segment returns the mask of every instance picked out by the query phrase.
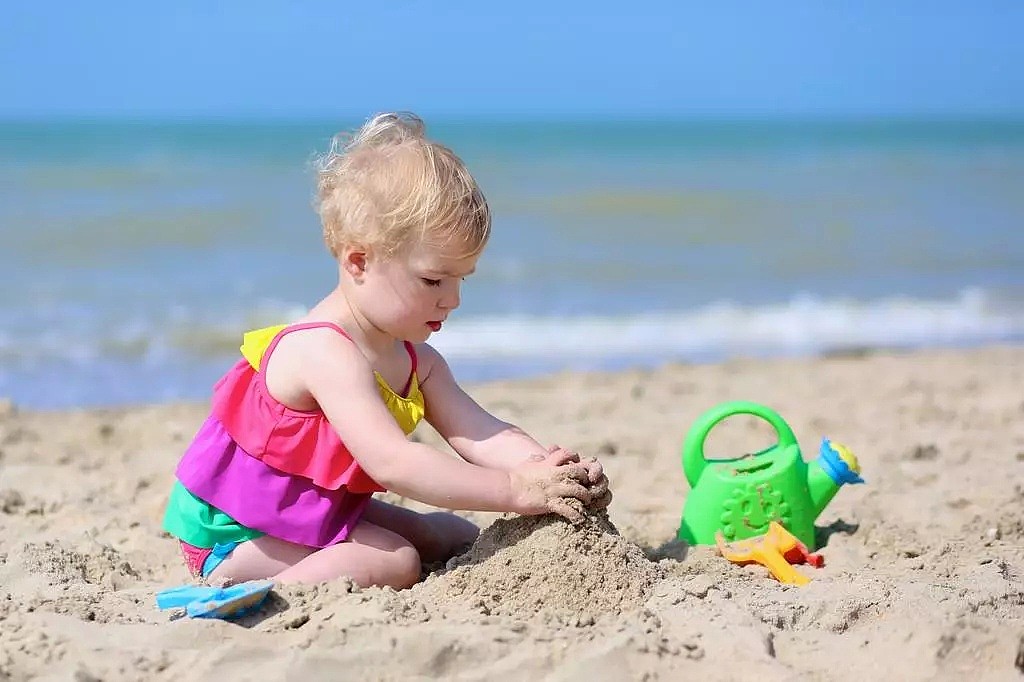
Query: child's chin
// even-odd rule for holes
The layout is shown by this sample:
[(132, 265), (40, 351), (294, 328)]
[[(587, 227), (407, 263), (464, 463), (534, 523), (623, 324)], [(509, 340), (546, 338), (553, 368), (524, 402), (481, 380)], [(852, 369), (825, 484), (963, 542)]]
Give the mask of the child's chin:
[(417, 333), (408, 335), (405, 339), (413, 343), (422, 343), (429, 339), (434, 333), (430, 328), (424, 328)]

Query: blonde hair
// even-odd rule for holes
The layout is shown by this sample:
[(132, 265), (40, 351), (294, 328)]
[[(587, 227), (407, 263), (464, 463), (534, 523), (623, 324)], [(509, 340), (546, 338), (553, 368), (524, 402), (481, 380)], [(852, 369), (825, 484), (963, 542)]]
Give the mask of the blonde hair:
[(483, 249), (490, 235), (491, 215), (485, 197), (462, 161), (447, 147), (427, 139), (423, 121), (412, 113), (385, 113), (374, 116), (353, 134), (343, 133), (334, 137), (329, 151), (317, 159), (317, 188), (316, 207), (321, 219), (325, 243), (333, 256), (338, 257), (343, 247), (355, 244), (379, 249), (389, 258), (407, 245), (422, 240), (444, 245), (455, 243), (466, 249), (465, 255), (474, 254)]

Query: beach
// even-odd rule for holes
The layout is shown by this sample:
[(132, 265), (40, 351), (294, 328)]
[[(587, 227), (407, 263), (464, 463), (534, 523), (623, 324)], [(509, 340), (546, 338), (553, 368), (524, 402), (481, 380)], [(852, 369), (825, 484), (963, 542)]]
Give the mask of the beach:
[[(176, 544), (161, 531), (161, 517), (177, 459), (205, 416), (203, 401), (49, 411), (0, 405), (0, 679), (152, 680), (217, 679), (680, 680), (747, 680), (1019, 680), (1024, 670), (1024, 346), (1005, 344), (960, 349), (849, 351), (803, 358), (736, 359), (710, 364), (673, 363), (603, 372), (566, 371), (466, 387), (482, 405), (540, 438), (602, 459), (615, 495), (607, 514), (578, 527), (550, 517), (525, 520), (468, 512), (485, 530), (475, 547), (446, 566), (425, 567), (425, 578), (410, 590), (360, 589), (343, 580), (313, 587), (278, 587), (261, 610), (236, 622), (182, 618), (155, 607), (156, 592), (189, 580)], [(768, 404), (788, 420), (807, 460), (815, 458), (823, 435), (848, 446), (859, 459), (866, 484), (844, 486), (816, 520), (825, 567), (796, 567), (812, 581), (804, 587), (781, 585), (762, 566), (734, 566), (709, 546), (688, 547), (675, 538), (688, 488), (680, 466), (680, 445), (690, 424), (714, 405), (737, 398)], [(773, 443), (771, 429), (752, 418), (736, 417), (716, 427), (708, 441), (708, 456), (737, 456)], [(436, 444), (437, 437), (423, 426), (413, 437)], [(423, 506), (385, 493), (384, 499), (419, 509)]]

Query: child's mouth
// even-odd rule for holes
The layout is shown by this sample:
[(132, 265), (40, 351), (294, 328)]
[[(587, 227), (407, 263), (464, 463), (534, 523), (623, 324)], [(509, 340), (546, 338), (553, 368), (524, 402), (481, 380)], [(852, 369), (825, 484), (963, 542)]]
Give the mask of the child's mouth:
[(434, 332), (439, 332), (442, 327), (442, 321), (432, 321), (427, 323), (427, 326)]

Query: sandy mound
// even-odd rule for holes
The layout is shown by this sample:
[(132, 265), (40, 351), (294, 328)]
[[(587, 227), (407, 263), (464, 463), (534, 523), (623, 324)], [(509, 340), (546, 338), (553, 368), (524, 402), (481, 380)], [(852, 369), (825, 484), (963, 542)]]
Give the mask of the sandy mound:
[(317, 586), (280, 586), (268, 611), (276, 614), (262, 625), (271, 630), (285, 630), (311, 622), (318, 626), (327, 623), (424, 623), (430, 621), (469, 622), (528, 622), (538, 627), (591, 626), (607, 617), (640, 611), (657, 583), (665, 577), (663, 565), (648, 560), (640, 547), (622, 538), (604, 511), (588, 515), (584, 523), (574, 525), (555, 515), (501, 518), (485, 529), (471, 548), (409, 590), (397, 592), (388, 588), (362, 589), (345, 579)]
[(468, 605), (484, 614), (531, 616), (568, 623), (586, 625), (605, 615), (634, 611), (642, 605), (656, 582), (663, 577), (663, 569), (646, 558), (639, 547), (621, 537), (604, 511), (588, 516), (583, 524), (575, 526), (554, 515), (500, 519), (485, 530), (468, 552), (449, 561), (447, 572), (431, 577), (417, 589), (417, 596), (442, 608), (452, 604)]

